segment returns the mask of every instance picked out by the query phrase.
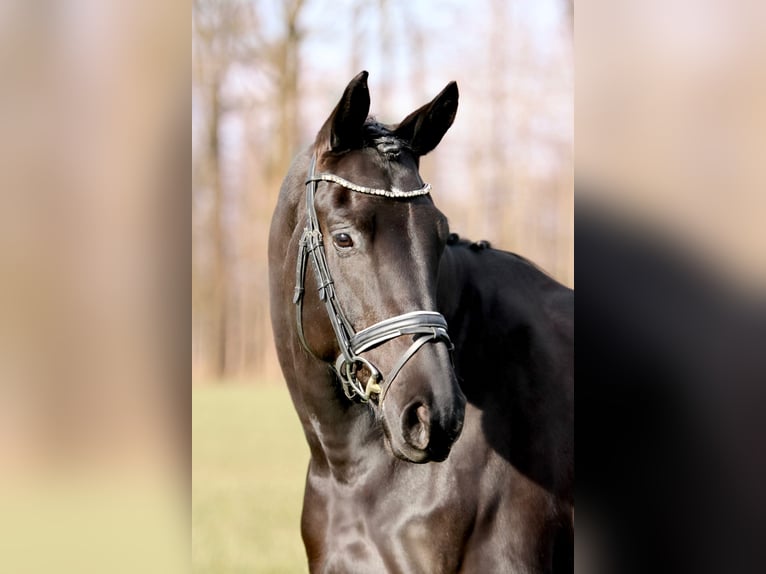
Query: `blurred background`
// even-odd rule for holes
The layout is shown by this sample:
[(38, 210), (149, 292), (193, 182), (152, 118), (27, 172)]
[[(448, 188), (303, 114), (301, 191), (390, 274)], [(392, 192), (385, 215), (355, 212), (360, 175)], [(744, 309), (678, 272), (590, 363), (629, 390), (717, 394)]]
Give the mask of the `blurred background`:
[(196, 381), (273, 380), (280, 376), (273, 348), (268, 307), (267, 233), (281, 182), (293, 157), (311, 142), (350, 79), (364, 68), (370, 72), (371, 113), (384, 123), (395, 123), (432, 98), (451, 80), (457, 80), (461, 94), (456, 122), (437, 150), (422, 160), (422, 177), (433, 185), (435, 202), (449, 218), (452, 231), (529, 257), (565, 284), (573, 285), (573, 103), (572, 4), (563, 0), (524, 2), (481, 0), (469, 3), (452, 0), (410, 2), (402, 0), (194, 0), (192, 19), (192, 373)]
[(192, 377), (195, 384), (192, 396), (192, 567), (197, 572), (302, 572), (307, 569), (299, 528), (308, 448), (276, 361), (269, 314), (267, 236), (281, 183), (294, 156), (308, 146), (337, 103), (349, 80), (364, 69), (370, 72), (371, 113), (384, 123), (396, 123), (434, 97), (451, 79), (459, 82), (460, 104), (455, 123), (436, 150), (422, 160), (422, 177), (434, 186), (433, 199), (449, 219), (452, 232), (526, 255), (567, 285), (573, 283), (573, 102), (572, 5), (562, 0), (516, 1), (296, 0), (194, 0), (192, 16)]

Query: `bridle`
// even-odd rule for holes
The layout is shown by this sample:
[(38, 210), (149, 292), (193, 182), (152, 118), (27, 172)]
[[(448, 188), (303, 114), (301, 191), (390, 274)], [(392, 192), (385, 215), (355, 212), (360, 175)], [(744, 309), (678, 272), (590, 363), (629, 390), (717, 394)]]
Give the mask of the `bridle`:
[[(299, 243), (296, 271), (296, 281), (293, 302), (296, 306), (297, 332), (303, 347), (316, 357), (306, 342), (302, 319), (302, 307), (307, 259), (311, 256), (320, 299), (324, 304), (340, 350), (340, 354), (332, 367), (342, 385), (345, 395), (350, 399), (365, 403), (377, 396), (381, 408), (387, 393), (396, 377), (407, 362), (427, 343), (442, 341), (452, 350), (452, 344), (449, 337), (445, 318), (439, 313), (431, 311), (413, 311), (386, 319), (357, 332), (346, 318), (337, 299), (328, 265), (315, 206), (315, 197), (318, 183), (322, 181), (335, 183), (356, 192), (391, 198), (409, 198), (429, 194), (430, 184), (411, 191), (376, 189), (355, 184), (331, 173), (315, 173), (316, 159), (315, 154), (312, 158), (306, 183), (306, 224)], [(380, 371), (369, 361), (359, 355), (391, 340), (406, 335), (413, 335), (413, 343), (401, 356), (387, 376), (383, 378)], [(366, 383), (362, 383), (356, 376), (365, 368), (369, 373)]]

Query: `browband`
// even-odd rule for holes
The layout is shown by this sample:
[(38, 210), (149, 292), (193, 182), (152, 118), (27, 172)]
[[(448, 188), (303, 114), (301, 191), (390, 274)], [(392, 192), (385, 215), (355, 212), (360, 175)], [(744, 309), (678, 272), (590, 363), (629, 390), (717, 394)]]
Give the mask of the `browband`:
[(425, 183), (421, 188), (409, 191), (404, 191), (394, 187), (389, 190), (368, 187), (359, 185), (331, 173), (320, 173), (315, 175), (306, 181), (307, 184), (311, 182), (326, 181), (333, 182), (353, 191), (373, 195), (382, 196), (390, 198), (410, 198), (429, 194), (432, 185)]

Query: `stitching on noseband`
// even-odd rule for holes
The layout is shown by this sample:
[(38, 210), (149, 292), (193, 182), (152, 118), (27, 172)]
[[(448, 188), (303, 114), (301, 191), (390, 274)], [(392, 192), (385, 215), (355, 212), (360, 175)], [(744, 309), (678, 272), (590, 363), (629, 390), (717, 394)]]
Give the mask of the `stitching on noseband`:
[[(311, 257), (320, 299), (324, 304), (341, 352), (332, 368), (341, 382), (345, 395), (350, 399), (366, 403), (378, 396), (381, 407), (392, 382), (410, 358), (427, 343), (443, 341), (451, 352), (453, 347), (447, 331), (446, 319), (439, 313), (431, 311), (413, 311), (386, 319), (357, 332), (346, 318), (335, 295), (334, 284), (328, 266), (314, 201), (318, 182), (324, 181), (336, 183), (353, 191), (392, 198), (406, 198), (429, 194), (430, 184), (411, 191), (377, 189), (358, 185), (330, 173), (315, 174), (316, 159), (313, 155), (306, 183), (306, 224), (300, 240), (296, 269), (296, 280), (293, 302), (296, 306), (296, 319), (298, 336), (304, 348), (318, 359), (306, 342), (302, 319), (302, 304), (305, 291), (305, 273), (307, 261)], [(372, 363), (360, 355), (391, 340), (406, 335), (413, 335), (413, 343), (401, 356), (386, 378)], [(369, 373), (366, 382), (360, 381), (357, 375), (363, 369)]]

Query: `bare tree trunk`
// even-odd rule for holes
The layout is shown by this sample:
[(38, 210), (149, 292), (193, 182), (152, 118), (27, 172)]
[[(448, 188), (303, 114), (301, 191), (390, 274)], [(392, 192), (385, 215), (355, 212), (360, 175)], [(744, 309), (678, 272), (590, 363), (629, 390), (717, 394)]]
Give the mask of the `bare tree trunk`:
[(412, 74), (410, 82), (412, 92), (414, 96), (415, 102), (423, 102), (428, 100), (428, 96), (426, 88), (427, 69), (426, 62), (426, 44), (422, 28), (416, 28), (411, 35), (412, 54), (411, 58)]
[(507, 3), (503, 0), (491, 0), (491, 17), (489, 41), (490, 101), (489, 170), (489, 185), (485, 192), (485, 227), (488, 237), (497, 244), (503, 244), (506, 237), (505, 219), (502, 215), (506, 204), (513, 191), (512, 187), (513, 177), (508, 177), (505, 156), (505, 131), (507, 124), (505, 116), (508, 112), (506, 101), (505, 77), (504, 72), (507, 68), (505, 48), (507, 31)]
[(285, 6), (284, 17), (285, 34), (277, 54), (278, 62), (278, 69), (280, 74), (277, 97), (279, 119), (278, 136), (278, 154), (274, 166), (274, 180), (278, 180), (287, 170), (297, 145), (299, 136), (298, 129), (298, 99), (300, 55), (300, 47), (303, 35), (298, 26), (298, 20), (305, 0), (294, 0)]
[(218, 378), (223, 377), (227, 370), (226, 358), (227, 338), (227, 294), (228, 278), (223, 212), (224, 195), (221, 178), (221, 153), (219, 135), (221, 113), (220, 90), (220, 81), (213, 81), (210, 87), (210, 106), (208, 122), (208, 145), (210, 164), (210, 181), (213, 194), (213, 204), (211, 214), (211, 233), (213, 245), (212, 327), (211, 364), (214, 375)]
[(390, 25), (390, 5), (388, 0), (378, 0), (378, 8), (379, 12), (378, 19), (379, 23), (380, 59), (382, 66), (379, 72), (380, 82), (378, 92), (377, 106), (383, 121), (391, 121), (392, 106), (391, 103), (391, 87), (393, 74), (393, 67), (396, 59), (390, 56), (392, 48)]
[[(299, 20), (306, 0), (288, 0), (283, 7), (283, 35), (276, 47), (273, 63), (277, 76), (275, 109), (278, 120), (275, 132), (277, 142), (276, 149), (266, 167), (266, 177), (258, 191), (264, 195), (258, 202), (265, 213), (270, 214), (276, 202), (281, 181), (287, 171), (300, 142), (300, 102), (299, 98), (300, 80), (300, 51), (304, 36)], [(248, 326), (257, 342), (252, 357), (253, 371), (262, 376), (268, 371), (268, 360), (275, 364), (275, 355), (273, 350), (267, 355), (263, 342), (270, 339), (270, 327), (268, 297), (258, 297), (252, 304), (252, 311), (248, 318), (253, 323)], [(253, 280), (255, 292), (264, 294), (269, 289), (266, 281), (267, 265), (265, 261), (259, 260), (255, 264), (259, 271)], [(262, 246), (258, 253), (265, 253), (265, 235)], [(262, 224), (268, 229), (268, 215)]]
[(361, 71), (363, 65), (361, 55), (361, 48), (364, 43), (364, 36), (361, 22), (362, 18), (364, 0), (356, 0), (352, 6), (351, 27), (351, 45), (349, 51), (351, 68), (349, 77), (353, 77)]

